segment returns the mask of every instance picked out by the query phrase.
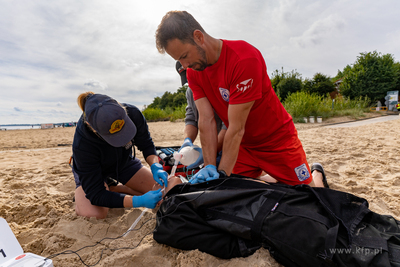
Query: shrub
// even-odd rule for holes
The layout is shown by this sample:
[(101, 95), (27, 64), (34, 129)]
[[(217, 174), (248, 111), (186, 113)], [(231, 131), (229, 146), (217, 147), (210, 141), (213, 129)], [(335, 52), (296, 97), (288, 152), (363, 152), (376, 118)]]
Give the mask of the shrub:
[(363, 113), (368, 111), (370, 99), (366, 97), (360, 97), (354, 100), (343, 97), (337, 97), (332, 106), (332, 100), (328, 94), (325, 96), (320, 96), (314, 93), (311, 94), (303, 91), (290, 94), (284, 102), (283, 104), (288, 113), (293, 117), (294, 122), (303, 122), (303, 117), (314, 116), (320, 116), (324, 118), (336, 116), (350, 116), (354, 118), (363, 116)]
[(316, 94), (315, 93), (311, 94), (301, 91), (300, 92), (296, 92), (289, 95), (286, 99), (283, 104), (285, 108), (292, 117), (296, 121), (302, 120), (303, 117), (314, 116), (320, 116), (327, 117), (329, 113), (331, 107), (323, 97)]
[(184, 104), (179, 107), (175, 108), (174, 112), (173, 112), (170, 120), (173, 121), (175, 121), (179, 119), (183, 119), (185, 118), (186, 110), (186, 104)]
[(154, 108), (147, 108), (142, 112), (147, 121), (155, 121), (164, 120), (168, 117), (165, 111), (160, 109)]

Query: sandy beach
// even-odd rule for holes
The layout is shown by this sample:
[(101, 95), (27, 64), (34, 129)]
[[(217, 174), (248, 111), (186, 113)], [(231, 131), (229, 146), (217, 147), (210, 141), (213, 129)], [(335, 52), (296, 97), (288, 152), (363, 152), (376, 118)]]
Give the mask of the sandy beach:
[[(75, 185), (68, 161), (72, 153), (71, 146), (75, 128), (42, 129), (0, 131), (0, 211), (0, 216), (6, 219), (25, 252), (31, 252), (45, 257), (68, 250), (74, 251), (86, 246), (91, 246), (78, 251), (79, 256), (88, 264), (96, 264), (102, 256), (97, 266), (235, 266), (280, 266), (269, 254), (268, 250), (260, 249), (250, 257), (223, 260), (198, 251), (183, 251), (160, 244), (153, 240), (151, 233), (155, 225), (155, 213), (147, 212), (138, 224), (139, 230), (130, 232), (127, 236), (116, 240), (107, 239), (98, 244), (96, 243), (106, 237), (116, 237), (124, 233), (141, 213), (143, 209), (111, 209), (106, 219), (101, 220), (81, 218), (75, 215), (73, 198)], [(329, 128), (323, 126), (329, 123), (350, 120), (349, 118), (332, 119), (320, 124), (296, 124), (309, 163), (320, 162), (326, 170), (328, 181), (332, 189), (348, 192), (367, 199), (370, 205), (370, 209), (380, 214), (388, 214), (400, 219), (400, 118), (395, 120), (347, 128)], [(184, 122), (151, 122), (148, 126), (156, 146), (182, 145)], [(84, 266), (75, 253), (52, 258), (54, 266)], [(141, 152), (137, 154), (144, 164)]]

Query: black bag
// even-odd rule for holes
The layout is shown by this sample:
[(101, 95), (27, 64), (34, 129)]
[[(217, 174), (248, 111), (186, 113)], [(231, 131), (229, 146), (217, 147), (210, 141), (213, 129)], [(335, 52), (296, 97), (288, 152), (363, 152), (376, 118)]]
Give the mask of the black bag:
[(193, 185), (187, 184), (177, 185), (169, 191), (157, 214), (157, 222), (153, 236), (156, 241), (176, 248), (187, 250), (197, 249), (215, 256), (226, 259), (251, 255), (261, 246), (268, 249), (273, 257), (280, 263), (286, 266), (400, 266), (400, 223), (392, 217), (380, 215), (370, 211), (366, 200), (347, 193), (324, 188), (312, 188), (306, 185), (294, 186), (261, 183), (253, 180), (237, 178), (221, 178), (213, 181)]

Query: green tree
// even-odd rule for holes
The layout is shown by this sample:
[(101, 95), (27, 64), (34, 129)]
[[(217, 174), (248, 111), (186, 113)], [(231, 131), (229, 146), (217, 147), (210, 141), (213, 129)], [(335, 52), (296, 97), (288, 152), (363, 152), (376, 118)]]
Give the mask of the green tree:
[(294, 71), (290, 72), (292, 73), (285, 73), (282, 75), (283, 79), (279, 81), (276, 91), (282, 102), (286, 99), (289, 94), (296, 92), (301, 91), (303, 87), (301, 76), (300, 74)]
[(332, 79), (333, 83), (334, 82), (342, 78), (343, 78), (351, 71), (352, 67), (349, 65), (347, 65), (343, 70), (343, 71), (338, 70), (338, 71), (337, 75), (333, 78)]
[(153, 101), (150, 105), (147, 106), (147, 108), (153, 108), (151, 109), (159, 108), (160, 102), (161, 102), (161, 98), (159, 97), (155, 97)]
[(178, 88), (176, 93), (165, 92), (161, 97), (155, 97), (152, 103), (145, 108), (153, 109), (157, 109), (164, 110), (168, 108), (172, 110), (176, 110), (174, 109), (179, 108), (184, 104), (186, 104), (186, 91), (188, 87), (189, 86), (185, 85), (183, 86)]
[(375, 50), (374, 52), (362, 53), (358, 56), (356, 61), (345, 77), (340, 87), (341, 93), (345, 96), (352, 98), (356, 98), (362, 96), (368, 96), (372, 101), (383, 100), (389, 90), (390, 91), (395, 90), (399, 78), (396, 70), (397, 68), (395, 64), (393, 56), (390, 54), (383, 55)]
[(283, 66), (280, 73), (278, 70), (275, 70), (271, 75), (271, 84), (275, 92), (276, 94), (277, 92), (277, 87), (280, 81), (281, 81), (286, 78), (286, 74), (283, 70)]
[(161, 98), (160, 103), (158, 107), (160, 109), (164, 109), (168, 107), (172, 107), (173, 105), (173, 94), (169, 93), (171, 92), (166, 91)]
[(188, 86), (187, 84), (184, 85), (178, 88), (177, 93), (177, 94), (182, 93), (185, 95), (186, 95), (186, 93)]
[(400, 93), (400, 63), (398, 62), (397, 61), (394, 65), (395, 71), (396, 71), (397, 81), (395, 87), (394, 91), (395, 90), (398, 90)]
[(173, 107), (174, 109), (183, 105), (187, 103), (186, 97), (184, 93), (180, 92), (180, 93), (175, 94), (173, 98)]
[(321, 73), (316, 73), (313, 77), (313, 79), (305, 79), (304, 84), (303, 82), (304, 87), (303, 90), (311, 94), (314, 93), (323, 96), (335, 90), (335, 86), (330, 77), (325, 75)]

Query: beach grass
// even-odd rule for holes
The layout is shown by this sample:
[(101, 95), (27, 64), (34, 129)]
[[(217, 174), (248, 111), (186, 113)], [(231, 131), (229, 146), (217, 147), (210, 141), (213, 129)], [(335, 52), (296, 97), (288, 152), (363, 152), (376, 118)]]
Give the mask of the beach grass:
[(166, 112), (165, 110), (156, 108), (148, 108), (143, 111), (142, 112), (147, 121), (160, 121), (164, 120), (169, 119), (169, 117)]
[(333, 99), (328, 95), (322, 96), (315, 94), (309, 94), (309, 93), (300, 91), (290, 94), (283, 103), (284, 107), (292, 117), (295, 122), (304, 122), (303, 118), (311, 116), (326, 118), (342, 116), (348, 116), (355, 119), (364, 116), (364, 113), (368, 112), (370, 103), (370, 99), (361, 97), (354, 100), (340, 96)]
[(145, 117), (147, 121), (174, 121), (185, 118), (185, 113), (186, 105), (182, 105), (174, 108), (170, 107), (166, 107), (165, 109), (153, 108), (148, 108), (143, 111), (142, 112)]
[[(322, 96), (301, 91), (290, 94), (283, 103), (283, 105), (287, 111), (292, 117), (294, 122), (304, 122), (303, 118), (311, 116), (319, 116), (325, 119), (332, 117), (347, 116), (355, 119), (366, 116), (363, 114), (369, 112), (370, 100), (366, 97), (361, 97), (356, 99), (352, 99), (340, 96), (333, 99), (328, 95)], [(185, 104), (178, 107), (172, 108), (171, 106), (164, 109), (152, 108), (148, 108), (143, 111), (143, 113), (147, 121), (174, 121), (185, 118), (186, 106)]]
[(172, 113), (170, 121), (171, 119), (171, 121), (175, 121), (179, 119), (183, 119), (185, 118), (186, 110), (186, 105), (182, 105), (179, 107), (175, 108), (175, 109)]

